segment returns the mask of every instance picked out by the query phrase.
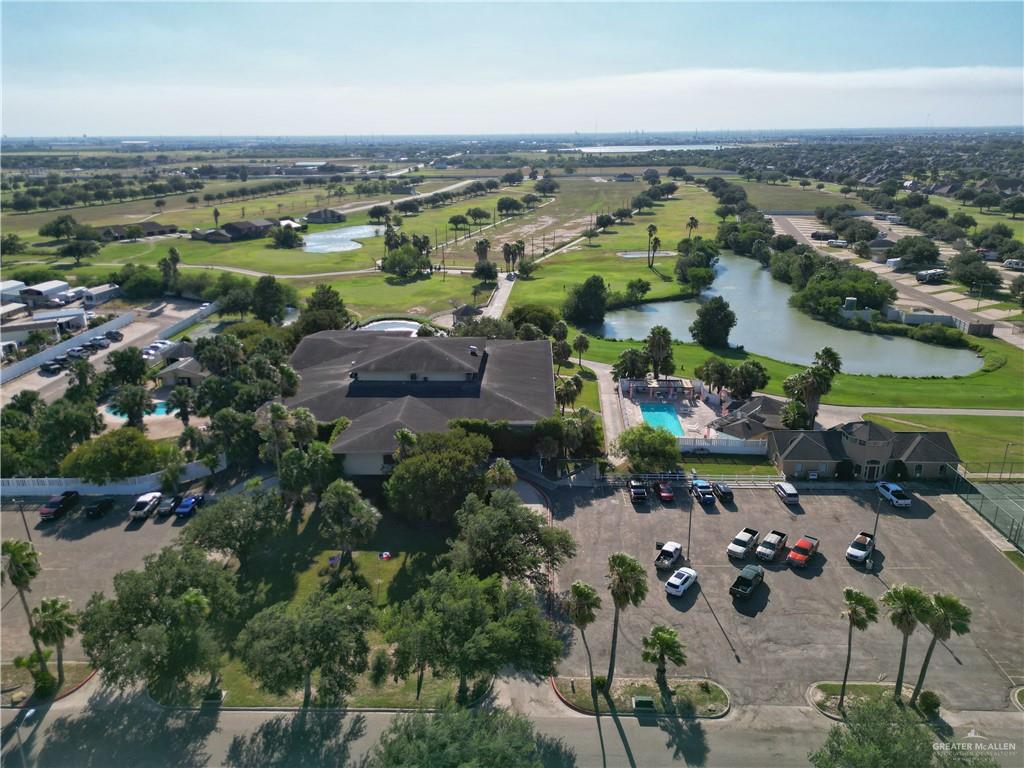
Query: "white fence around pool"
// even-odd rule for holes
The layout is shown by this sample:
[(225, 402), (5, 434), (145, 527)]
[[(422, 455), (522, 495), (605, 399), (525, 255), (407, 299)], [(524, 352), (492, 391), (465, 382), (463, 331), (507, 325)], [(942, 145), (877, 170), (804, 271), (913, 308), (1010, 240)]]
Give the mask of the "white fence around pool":
[[(6, 498), (13, 496), (52, 496), (67, 490), (75, 490), (84, 495), (135, 495), (160, 489), (162, 472), (156, 472), (148, 474), (119, 480), (106, 484), (89, 483), (78, 478), (0, 478), (0, 495)], [(189, 482), (209, 476), (211, 472), (207, 466), (199, 462), (188, 463), (179, 478), (179, 482)], [(223, 459), (218, 470), (223, 469)]]
[(739, 455), (767, 455), (768, 449), (767, 440), (745, 440), (721, 438), (696, 438), (678, 437), (677, 443), (681, 453), (705, 453)]

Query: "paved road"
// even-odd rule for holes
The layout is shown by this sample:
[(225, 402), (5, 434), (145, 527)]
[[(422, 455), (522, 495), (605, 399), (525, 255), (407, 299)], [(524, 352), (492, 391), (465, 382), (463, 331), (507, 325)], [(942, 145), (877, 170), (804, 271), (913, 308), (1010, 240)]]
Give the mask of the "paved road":
[[(370, 750), (393, 716), (385, 713), (328, 713), (303, 715), (289, 712), (167, 712), (135, 694), (122, 695), (101, 689), (94, 681), (81, 691), (37, 713), (23, 725), (19, 711), (3, 710), (3, 764), (13, 767), (68, 768), (219, 766), (245, 767), (346, 765), (357, 761)], [(821, 744), (832, 723), (807, 707), (766, 706), (737, 709), (721, 720), (640, 722), (633, 718), (594, 719), (566, 711), (556, 714), (545, 712), (531, 716), (539, 732), (559, 742), (551, 766), (624, 766), (648, 768), (693, 765), (733, 768), (770, 765), (782, 768), (807, 765), (806, 754)], [(1019, 764), (1024, 717), (1020, 712), (953, 713), (943, 713), (957, 737), (964, 737), (972, 728), (987, 741), (1017, 743), (1017, 754), (1008, 756), (1005, 765)]]
[[(875, 272), (879, 277), (892, 283), (902, 295), (915, 303), (973, 323), (993, 323), (991, 319), (957, 307), (929, 293), (897, 281), (897, 274), (892, 272)], [(808, 237), (785, 216), (773, 216), (773, 222), (800, 242), (812, 246), (817, 252), (819, 244)], [(1024, 334), (1014, 334), (1006, 323), (995, 322), (995, 335), (1000, 338), (1018, 347), (1024, 348)]]
[(852, 406), (823, 405), (819, 407), (818, 422), (823, 426), (827, 427), (863, 418), (863, 413), (900, 414), (909, 416), (918, 415), (956, 415), (1010, 417), (1024, 417), (1024, 410), (996, 409), (940, 408), (920, 408), (900, 407)]
[[(594, 371), (597, 377), (606, 449), (610, 448), (618, 438), (624, 428), (624, 424), (617, 386), (613, 378), (612, 366), (587, 360), (583, 360), (584, 366)], [(609, 458), (614, 460), (618, 457), (609, 454)]]

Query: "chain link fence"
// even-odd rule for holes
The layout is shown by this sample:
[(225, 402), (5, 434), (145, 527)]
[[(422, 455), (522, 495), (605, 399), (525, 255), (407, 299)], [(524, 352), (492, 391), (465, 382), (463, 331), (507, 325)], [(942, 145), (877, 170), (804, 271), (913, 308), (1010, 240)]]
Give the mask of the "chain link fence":
[[(976, 511), (1019, 550), (1024, 551), (1024, 486), (1019, 471), (1015, 474), (1010, 470), (1011, 466), (996, 465), (983, 468), (973, 466), (969, 469), (950, 465), (953, 490), (961, 499)], [(1024, 468), (1017, 464), (1018, 470)]]

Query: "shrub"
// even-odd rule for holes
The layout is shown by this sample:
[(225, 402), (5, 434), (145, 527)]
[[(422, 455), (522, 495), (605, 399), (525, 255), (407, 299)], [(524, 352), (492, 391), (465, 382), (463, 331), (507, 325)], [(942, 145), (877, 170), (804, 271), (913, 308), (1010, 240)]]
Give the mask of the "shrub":
[(599, 675), (594, 677), (594, 683), (597, 690), (601, 692), (605, 691), (607, 687), (607, 677), (603, 675)]
[(937, 717), (940, 709), (940, 699), (937, 694), (929, 690), (925, 690), (920, 695), (918, 702), (918, 707), (923, 714), (930, 719)]

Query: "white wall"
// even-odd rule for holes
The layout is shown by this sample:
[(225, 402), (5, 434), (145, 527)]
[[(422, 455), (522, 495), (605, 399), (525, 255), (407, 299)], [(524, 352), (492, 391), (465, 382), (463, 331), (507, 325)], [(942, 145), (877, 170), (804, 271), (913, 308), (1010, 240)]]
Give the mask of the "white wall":
[(208, 306), (162, 330), (158, 335), (158, 339), (168, 339), (217, 311), (218, 307), (218, 302), (214, 301)]
[(692, 452), (696, 449), (706, 449), (712, 453), (716, 453), (740, 455), (767, 455), (767, 440), (741, 440), (718, 438), (676, 438), (679, 448), (682, 453)]
[(384, 454), (377, 452), (375, 453), (353, 453), (345, 454), (344, 463), (344, 473), (347, 475), (368, 475), (379, 476), (385, 474), (383, 467), (384, 465), (383, 458)]
[[(160, 486), (161, 471), (102, 485), (85, 482), (78, 478), (0, 478), (0, 492), (5, 498), (13, 495), (32, 496), (50, 496), (68, 490), (75, 490), (86, 495), (130, 495), (159, 490)], [(212, 474), (207, 467), (199, 462), (188, 463), (180, 478), (180, 482), (187, 482), (205, 477)], [(223, 459), (218, 469), (223, 468), (224, 464)]]

